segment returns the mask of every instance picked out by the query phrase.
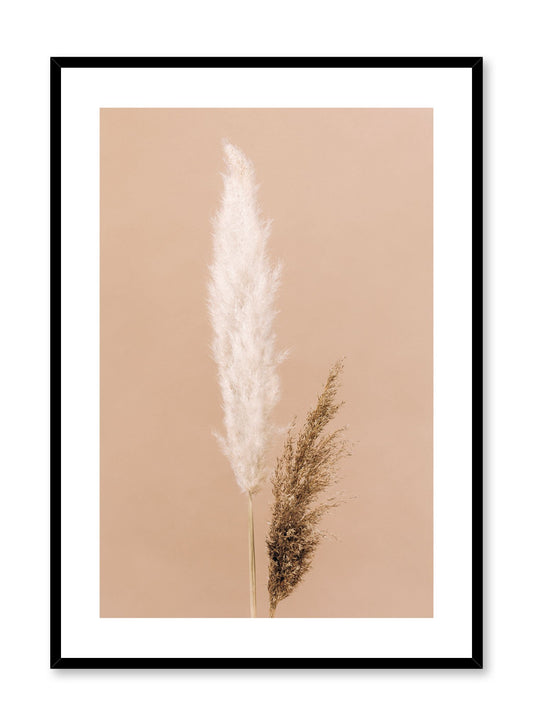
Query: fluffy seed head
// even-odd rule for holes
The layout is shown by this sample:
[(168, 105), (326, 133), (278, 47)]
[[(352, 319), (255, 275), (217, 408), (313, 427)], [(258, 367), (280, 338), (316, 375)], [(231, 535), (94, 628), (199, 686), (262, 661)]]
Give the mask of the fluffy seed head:
[(282, 357), (277, 353), (273, 325), (276, 313), (274, 303), (280, 280), (280, 266), (270, 263), (267, 250), (270, 224), (262, 219), (257, 201), (257, 188), (253, 166), (240, 149), (227, 142), (223, 147), (226, 166), (221, 204), (214, 221), (213, 250), (209, 287), (209, 309), (213, 330), (212, 353), (217, 366), (222, 399), (225, 434), (217, 436), (231, 464), (238, 485), (243, 492), (257, 492), (267, 475), (265, 456), (275, 430), (271, 417), (272, 411), (279, 398), (279, 381), (277, 367)]

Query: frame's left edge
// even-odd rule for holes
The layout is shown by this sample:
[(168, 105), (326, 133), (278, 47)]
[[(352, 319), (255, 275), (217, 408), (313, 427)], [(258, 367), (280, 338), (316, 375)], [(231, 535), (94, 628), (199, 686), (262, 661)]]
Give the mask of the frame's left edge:
[(61, 402), (61, 211), (61, 66), (54, 58), (50, 58), (50, 668), (56, 668), (61, 661), (61, 433), (60, 424)]

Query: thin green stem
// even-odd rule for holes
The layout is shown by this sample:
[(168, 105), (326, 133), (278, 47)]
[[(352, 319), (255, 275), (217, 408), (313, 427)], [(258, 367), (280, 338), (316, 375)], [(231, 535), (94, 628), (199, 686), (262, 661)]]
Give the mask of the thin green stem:
[(253, 496), (251, 492), (248, 492), (248, 507), (249, 559), (249, 578), (250, 600), (250, 617), (255, 618), (256, 616), (256, 573), (255, 552), (254, 529), (253, 506)]

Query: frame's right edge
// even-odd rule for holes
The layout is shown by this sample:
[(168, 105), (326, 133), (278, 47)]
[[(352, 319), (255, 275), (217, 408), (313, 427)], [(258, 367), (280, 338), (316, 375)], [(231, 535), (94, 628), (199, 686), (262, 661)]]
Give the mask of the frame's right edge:
[(483, 668), (483, 58), (476, 59), (472, 67), (472, 660), (476, 668)]

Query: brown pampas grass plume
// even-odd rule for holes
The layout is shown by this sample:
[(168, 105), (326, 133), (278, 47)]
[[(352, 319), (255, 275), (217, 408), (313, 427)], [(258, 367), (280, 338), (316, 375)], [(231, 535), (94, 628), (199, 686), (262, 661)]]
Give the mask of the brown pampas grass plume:
[(347, 500), (334, 496), (319, 502), (320, 497), (337, 479), (338, 462), (342, 457), (351, 454), (351, 445), (343, 437), (343, 427), (324, 434), (325, 428), (335, 416), (342, 404), (335, 401), (339, 388), (343, 362), (339, 360), (331, 369), (326, 383), (314, 409), (308, 413), (301, 432), (296, 436), (294, 422), (289, 430), (283, 450), (272, 476), (272, 483), (274, 499), (267, 541), (269, 561), (269, 573), (268, 588), (270, 604), (270, 617), (274, 617), (278, 604), (291, 594), (310, 569), (316, 549), (325, 533), (318, 528), (318, 524), (327, 511)]

